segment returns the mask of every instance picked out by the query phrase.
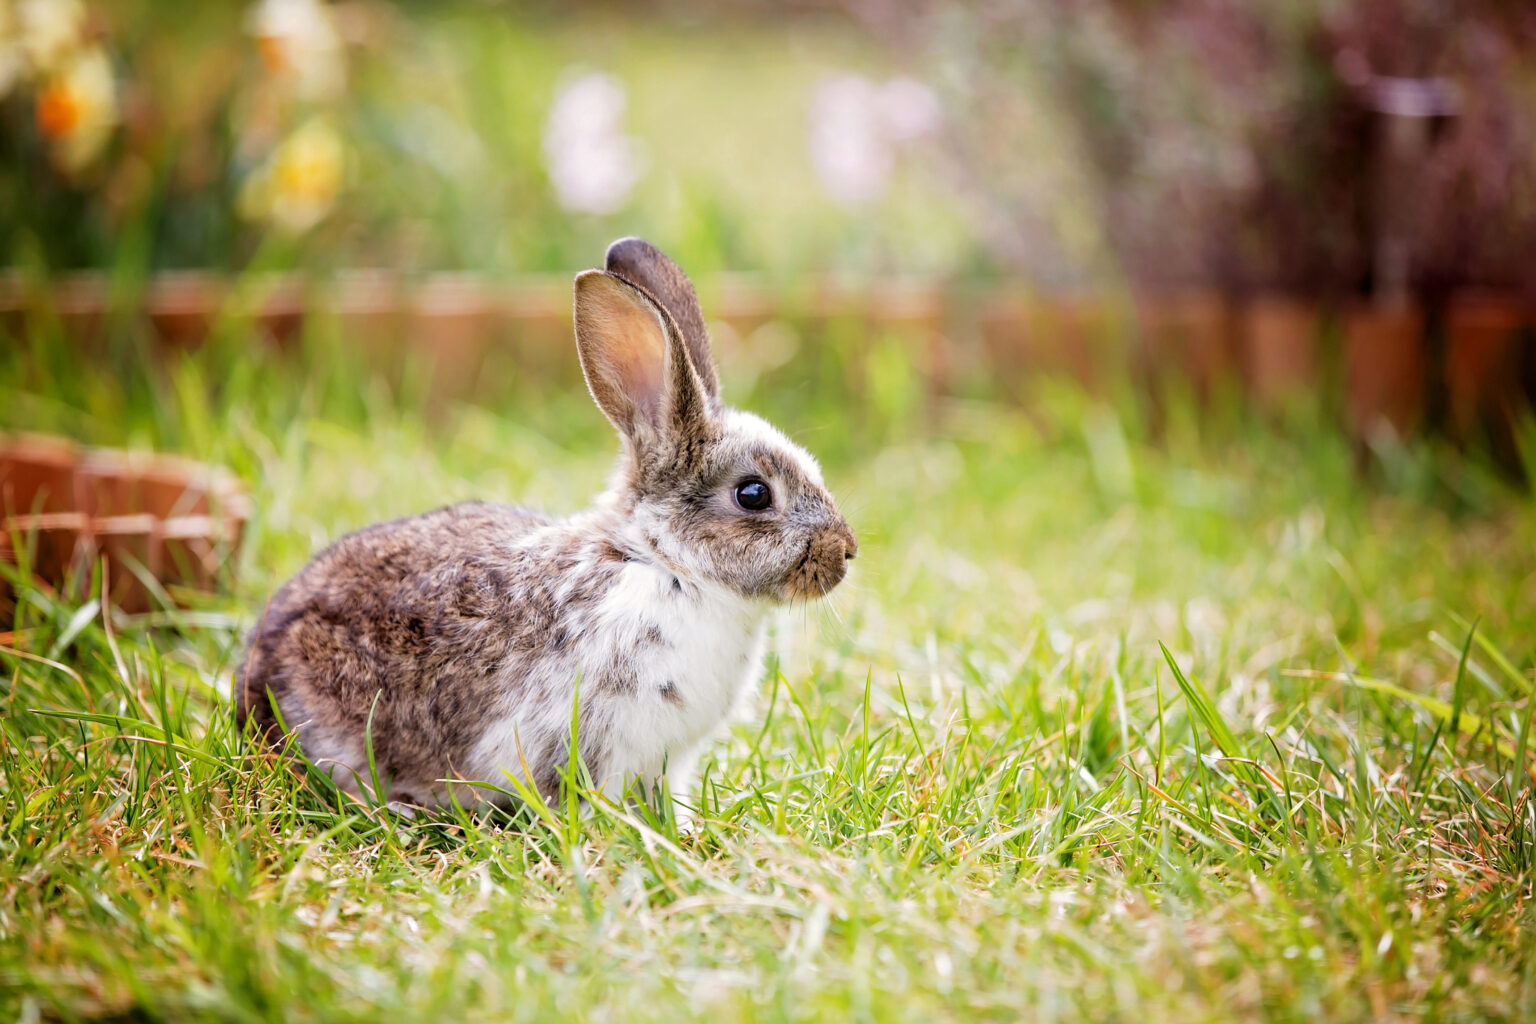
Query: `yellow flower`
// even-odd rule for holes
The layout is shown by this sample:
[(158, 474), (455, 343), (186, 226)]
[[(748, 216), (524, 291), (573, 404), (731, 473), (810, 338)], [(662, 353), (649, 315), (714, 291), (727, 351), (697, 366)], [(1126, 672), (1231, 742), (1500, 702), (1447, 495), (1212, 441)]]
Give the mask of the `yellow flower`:
[(87, 46), (71, 54), (41, 85), (35, 98), (35, 116), (40, 133), (48, 140), (51, 156), (57, 166), (69, 173), (77, 173), (89, 165), (107, 144), (118, 121), (117, 92), (110, 61), (99, 47)]
[(278, 146), (264, 165), (251, 176), (241, 190), (240, 207), (242, 214), (253, 219), (267, 220), (286, 232), (298, 235), (312, 227), (327, 215), (340, 192), (345, 176), (345, 149), (341, 138), (332, 126), (322, 118), (314, 118), (304, 124)]

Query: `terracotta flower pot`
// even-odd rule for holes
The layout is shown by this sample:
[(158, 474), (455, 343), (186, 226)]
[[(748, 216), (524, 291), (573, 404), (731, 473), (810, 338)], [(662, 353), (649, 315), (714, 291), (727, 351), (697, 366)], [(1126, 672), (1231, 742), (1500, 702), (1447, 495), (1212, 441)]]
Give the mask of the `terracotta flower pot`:
[(980, 299), (977, 306), (976, 323), (984, 372), (989, 380), (1003, 394), (1018, 396), (1028, 375), (1030, 318), (1027, 305), (1022, 297), (995, 294)]
[(407, 350), (408, 306), (404, 288), (395, 275), (386, 271), (359, 270), (340, 273), (329, 283), (320, 299), (320, 336), (342, 349), (361, 356), (370, 371), (378, 374), (392, 387), (398, 388), (404, 376)]
[(1135, 301), (1138, 341), (1137, 364), (1146, 386), (1158, 393), (1176, 380), (1185, 380), (1201, 402), (1208, 402), (1220, 384), (1236, 377), (1238, 364), (1235, 350), (1233, 314), (1229, 303), (1218, 293), (1193, 292), (1180, 295), (1139, 295)]
[(29, 308), (24, 281), (21, 275), (15, 270), (0, 271), (0, 331), (13, 337), (19, 336), (25, 327), (26, 315)]
[(8, 333), (19, 336), (40, 316), (45, 324), (55, 317), (59, 327), (70, 340), (83, 344), (91, 344), (100, 340), (106, 320), (107, 288), (105, 277), (98, 273), (78, 273), (65, 275), (44, 283), (34, 282), (14, 270), (0, 273), (0, 326)]
[(727, 323), (740, 337), (745, 338), (764, 325), (779, 318), (784, 312), (771, 290), (756, 278), (737, 274), (720, 274), (705, 282), (700, 282), (700, 293), (707, 316)]
[(174, 348), (195, 347), (205, 341), (219, 312), (228, 296), (228, 288), (224, 280), (210, 273), (187, 271), (160, 273), (150, 283), (143, 300), (143, 309), (160, 342)]
[(1345, 316), (1344, 332), (1347, 393), (1346, 423), (1353, 437), (1365, 441), (1385, 425), (1401, 437), (1417, 425), (1423, 413), (1426, 372), (1426, 353), (1424, 341), (1424, 314), (1415, 307), (1393, 308), (1360, 307)]
[(1102, 391), (1111, 376), (1111, 368), (1126, 363), (1125, 343), (1127, 319), (1117, 304), (1103, 299), (1026, 298), (1002, 295), (983, 302), (976, 321), (985, 353), (995, 377), (1005, 391), (1016, 393), (1039, 376), (1070, 378), (1090, 392)]
[(308, 290), (304, 281), (296, 276), (283, 275), (272, 279), (255, 282), (251, 286), (258, 296), (252, 316), (258, 330), (267, 342), (281, 350), (291, 350), (301, 338), (306, 315), (310, 306)]
[(1315, 393), (1319, 384), (1320, 316), (1315, 304), (1279, 296), (1261, 296), (1248, 301), (1242, 312), (1242, 359), (1245, 384), (1256, 405), (1267, 413), (1281, 412), (1303, 395)]
[(1055, 299), (1038, 303), (1034, 318), (1037, 328), (1034, 349), (1041, 367), (1047, 371), (1072, 377), (1089, 392), (1102, 393), (1108, 386), (1115, 368), (1126, 365), (1128, 353), (1125, 340), (1130, 336), (1130, 314), (1111, 298), (1099, 297)]
[(873, 284), (862, 299), (867, 317), (880, 329), (926, 337), (942, 331), (945, 313), (945, 297), (943, 291), (935, 284), (923, 281), (886, 281)]
[(574, 352), (571, 285), (567, 278), (532, 278), (499, 288), (496, 293), (496, 324), (488, 361), (494, 359), (495, 373), (564, 386), (578, 386), (581, 378)]
[[(0, 561), (15, 565), (21, 551), (27, 552), (35, 574), (52, 582), (62, 582), (67, 576), (88, 567), (91, 556), (88, 542), (90, 518), (78, 510), (75, 474), (78, 462), (77, 448), (63, 439), (37, 435), (18, 435), (0, 438)], [(10, 601), (8, 584), (0, 581), (0, 612), (8, 618)]]
[(248, 501), (232, 477), (220, 471), (181, 459), (102, 450), (82, 450), (59, 438), (0, 435), (0, 523), (4, 529), (0, 558), (16, 565), (25, 550), (33, 575), (57, 589), (87, 584), (95, 560), (103, 557), (109, 566), (111, 603), (126, 611), (142, 611), (154, 606), (151, 591), (212, 590), (240, 541), (249, 513)]
[(944, 290), (931, 282), (894, 280), (874, 283), (867, 292), (864, 302), (871, 331), (878, 337), (896, 339), (905, 347), (922, 380), (925, 403), (930, 415), (935, 412), (934, 399), (950, 390), (953, 376), (953, 366), (945, 333), (947, 306)]
[(452, 398), (461, 398), (474, 393), (497, 320), (498, 302), (494, 291), (476, 276), (445, 273), (428, 279), (415, 286), (410, 299), (406, 333), (412, 356), (430, 368), (430, 399), (435, 406)]
[(69, 511), (76, 509), (75, 473), (79, 460), (78, 448), (66, 440), (49, 435), (0, 435), (0, 516)]
[(1447, 309), (1444, 378), (1447, 409), (1452, 429), (1463, 439), (1487, 430), (1497, 439), (1509, 430), (1511, 414), (1525, 402), (1521, 373), (1523, 330), (1530, 326), (1523, 303), (1513, 297), (1469, 296), (1454, 300)]
[(51, 290), (53, 307), (59, 318), (60, 325), (69, 338), (83, 345), (94, 345), (102, 340), (107, 320), (108, 288), (105, 276), (97, 273), (72, 274), (56, 283)]
[(277, 276), (235, 281), (204, 271), (174, 271), (157, 274), (150, 282), (143, 298), (143, 311), (162, 344), (172, 348), (189, 348), (204, 344), (220, 316), (228, 311), (249, 319), (264, 340), (281, 348), (291, 347), (299, 338), (307, 305), (304, 285), (297, 277)]
[[(48, 582), (58, 588), (68, 579), (83, 579), (89, 572), (95, 551), (91, 538), (89, 517), (80, 512), (57, 512), (8, 517), (0, 521), (5, 534), (0, 537), (0, 561), (10, 565), (19, 565), (24, 552), (34, 577)], [(0, 624), (9, 621), (12, 597), (8, 580), (0, 580)]]

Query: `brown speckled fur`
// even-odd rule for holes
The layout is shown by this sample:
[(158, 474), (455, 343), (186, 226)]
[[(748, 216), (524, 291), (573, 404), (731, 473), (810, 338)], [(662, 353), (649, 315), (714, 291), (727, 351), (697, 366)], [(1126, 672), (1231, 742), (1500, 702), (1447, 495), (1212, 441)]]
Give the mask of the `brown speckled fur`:
[(341, 538), (276, 593), (252, 636), (249, 656), (237, 684), (239, 718), (252, 717), (259, 731), (275, 735), (277, 721), (265, 690), (284, 706), (286, 726), (361, 737), (372, 713), (371, 738), (379, 772), (392, 777), (427, 760), (448, 766), (463, 760), (467, 745), (477, 739), (481, 712), (495, 700), (493, 679), (521, 659), (534, 659), (567, 645), (580, 602), (590, 602), (602, 581), (562, 603), (549, 587), (573, 561), (568, 551), (513, 551), (510, 545), (550, 520), (519, 508), (469, 502), (418, 516), (376, 525)]

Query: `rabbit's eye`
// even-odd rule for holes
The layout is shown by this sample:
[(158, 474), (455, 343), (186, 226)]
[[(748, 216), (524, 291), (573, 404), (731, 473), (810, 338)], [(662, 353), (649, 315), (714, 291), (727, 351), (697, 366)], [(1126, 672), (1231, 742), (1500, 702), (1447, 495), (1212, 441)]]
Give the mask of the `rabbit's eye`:
[(770, 507), (772, 500), (772, 493), (767, 484), (760, 480), (754, 479), (749, 479), (737, 485), (734, 490), (734, 498), (739, 507), (747, 511), (763, 511)]

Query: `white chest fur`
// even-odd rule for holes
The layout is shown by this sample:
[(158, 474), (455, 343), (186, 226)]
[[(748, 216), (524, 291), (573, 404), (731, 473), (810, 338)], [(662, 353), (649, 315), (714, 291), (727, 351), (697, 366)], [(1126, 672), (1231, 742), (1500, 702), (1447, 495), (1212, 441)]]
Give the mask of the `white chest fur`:
[(728, 717), (759, 666), (767, 607), (716, 585), (679, 582), (669, 572), (648, 563), (629, 563), (601, 604), (596, 631), (601, 634), (600, 647), (617, 659), (611, 670), (625, 678), (625, 691), (611, 695), (604, 716), (611, 733), (608, 768), (628, 776), (655, 777), (667, 766), (691, 763), (693, 750)]
[(700, 744), (725, 721), (759, 670), (768, 606), (711, 583), (682, 581), (657, 564), (638, 561), (625, 563), (597, 604), (567, 658), (545, 663), (543, 679), (507, 679), (508, 704), (487, 727), (464, 774), (500, 784), (506, 774), (523, 778), (526, 769), (536, 774), (545, 759), (565, 757), (574, 700), (580, 700), (582, 725), (596, 734), (579, 738), (581, 747), (598, 753), (601, 764), (588, 764), (602, 790), (615, 795), (636, 778), (649, 784), (665, 772), (674, 794), (687, 789)]

